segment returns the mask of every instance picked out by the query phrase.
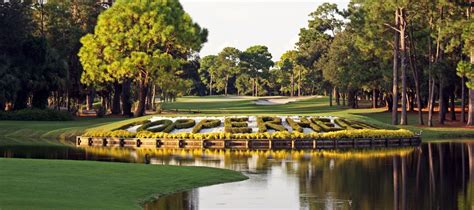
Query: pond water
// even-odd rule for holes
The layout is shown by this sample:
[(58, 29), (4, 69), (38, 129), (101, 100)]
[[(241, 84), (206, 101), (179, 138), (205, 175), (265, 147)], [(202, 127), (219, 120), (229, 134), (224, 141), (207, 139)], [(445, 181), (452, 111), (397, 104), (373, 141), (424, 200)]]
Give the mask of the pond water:
[(210, 186), (164, 196), (145, 205), (145, 209), (259, 209), (469, 209), (474, 209), (474, 141), (458, 143), (451, 142), (437, 143), (427, 143), (415, 148), (404, 148), (369, 150), (329, 151), (254, 151), (166, 150), (144, 150), (138, 151), (98, 148), (86, 150), (59, 146), (43, 146), (39, 147), (19, 146), (0, 146), (0, 157), (67, 159), (131, 162), (145, 162), (153, 164), (164, 164), (226, 168), (242, 172), (250, 178), (244, 181)]

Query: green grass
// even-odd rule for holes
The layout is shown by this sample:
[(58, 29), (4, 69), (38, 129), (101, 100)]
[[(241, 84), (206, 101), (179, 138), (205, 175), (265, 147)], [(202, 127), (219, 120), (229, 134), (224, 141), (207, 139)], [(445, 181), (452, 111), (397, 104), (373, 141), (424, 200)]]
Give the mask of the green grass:
[(71, 138), (84, 132), (86, 129), (108, 124), (114, 122), (123, 120), (126, 118), (79, 118), (74, 121), (0, 121), (0, 139), (25, 139), (48, 140), (66, 140)]
[(109, 163), (89, 161), (45, 160), (17, 159), (8, 159), (0, 158), (0, 209), (126, 209), (140, 209), (143, 202), (153, 199), (157, 196), (190, 189), (198, 187), (227, 182), (243, 180), (247, 178), (239, 172), (222, 169), (199, 167), (185, 167), (120, 163)]
[[(423, 131), (423, 140), (446, 138), (474, 138), (474, 129), (462, 128), (437, 127), (431, 128), (424, 126), (423, 127), (417, 126), (417, 120), (416, 113), (410, 113), (408, 118), (409, 126), (399, 126), (395, 127), (390, 125), (391, 119), (391, 114), (387, 112), (385, 108), (371, 109), (350, 109), (346, 107), (338, 106), (328, 106), (328, 97), (307, 99), (292, 103), (281, 105), (265, 106), (259, 105), (255, 105), (253, 101), (259, 99), (254, 97), (239, 97), (231, 96), (227, 97), (219, 96), (210, 96), (202, 97), (192, 96), (186, 97), (178, 98), (176, 102), (162, 104), (162, 108), (169, 114), (161, 114), (164, 116), (201, 116), (208, 115), (212, 116), (235, 115), (293, 115), (322, 116), (326, 115), (344, 117), (369, 123), (385, 129), (404, 128), (417, 132)], [(134, 121), (144, 120), (152, 116), (145, 116), (145, 117), (129, 119), (121, 118), (82, 118), (75, 121), (61, 122), (36, 122), (14, 121), (0, 121), (0, 137), (20, 138), (51, 139), (69, 139), (76, 135), (79, 135), (88, 129), (104, 130), (108, 131)]]

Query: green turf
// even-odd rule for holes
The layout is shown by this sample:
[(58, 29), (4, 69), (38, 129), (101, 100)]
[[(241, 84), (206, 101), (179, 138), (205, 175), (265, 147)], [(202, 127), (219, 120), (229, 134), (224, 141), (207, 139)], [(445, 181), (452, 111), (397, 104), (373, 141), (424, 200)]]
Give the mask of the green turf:
[(63, 140), (81, 134), (85, 129), (120, 121), (126, 118), (79, 118), (74, 121), (0, 121), (0, 137), (5, 138), (5, 137), (14, 138), (23, 138), (28, 139), (32, 138), (39, 139), (58, 139)]
[(0, 158), (0, 209), (136, 209), (140, 209), (144, 201), (150, 200), (159, 195), (215, 184), (246, 179), (240, 172), (222, 169), (199, 167), (185, 167), (120, 163), (110, 163), (90, 161), (48, 160), (16, 159), (8, 159)]

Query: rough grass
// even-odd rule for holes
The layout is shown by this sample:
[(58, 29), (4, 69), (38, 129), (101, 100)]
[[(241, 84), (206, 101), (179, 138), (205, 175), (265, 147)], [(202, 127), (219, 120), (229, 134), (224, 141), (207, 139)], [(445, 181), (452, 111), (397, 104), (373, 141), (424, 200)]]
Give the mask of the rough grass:
[(140, 209), (144, 201), (151, 200), (157, 196), (190, 189), (198, 187), (227, 182), (243, 180), (247, 178), (239, 172), (222, 169), (198, 167), (165, 166), (123, 163), (110, 163), (90, 161), (48, 160), (18, 159), (8, 159), (0, 158), (0, 209), (126, 209)]

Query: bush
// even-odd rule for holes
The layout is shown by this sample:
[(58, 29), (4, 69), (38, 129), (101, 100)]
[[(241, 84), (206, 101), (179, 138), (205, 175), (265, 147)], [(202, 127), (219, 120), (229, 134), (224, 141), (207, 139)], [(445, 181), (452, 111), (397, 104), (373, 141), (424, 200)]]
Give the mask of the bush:
[[(149, 122), (141, 126), (136, 130), (138, 131), (142, 131), (159, 132), (163, 132), (167, 133), (171, 131), (173, 129), (169, 127), (174, 123), (170, 120), (165, 119), (163, 120), (158, 120), (153, 122)], [(159, 127), (154, 127), (157, 126)], [(153, 127), (155, 128), (150, 128)]]
[(175, 128), (179, 129), (183, 129), (190, 128), (196, 125), (196, 123), (194, 119), (179, 119), (177, 120), (173, 123), (175, 127)]
[[(143, 120), (145, 121), (140, 121), (129, 123), (119, 127), (120, 128), (113, 129), (116, 130), (125, 130), (131, 127), (139, 125), (143, 125), (148, 123), (151, 121), (149, 120)], [(137, 129), (138, 131), (142, 126)]]
[(226, 118), (224, 122), (224, 128), (225, 132), (230, 133), (251, 133), (252, 131), (252, 129), (248, 127), (248, 122), (247, 124), (248, 118)]
[(221, 121), (217, 119), (203, 119), (205, 120), (201, 120), (192, 130), (192, 133), (199, 133), (201, 129), (207, 128), (211, 128), (220, 126), (221, 125)]
[(9, 120), (30, 121), (70, 121), (74, 120), (74, 118), (72, 114), (68, 112), (48, 109), (25, 109), (17, 111), (9, 112), (0, 111), (0, 120)]
[(272, 129), (276, 131), (287, 131), (287, 129), (282, 125), (281, 124), (281, 118), (277, 117), (257, 117), (257, 120), (258, 132), (262, 133), (267, 132), (267, 129)]
[(330, 120), (325, 118), (311, 118), (311, 121), (315, 124), (319, 126), (322, 130), (322, 131), (327, 132), (338, 131), (343, 129), (340, 128), (335, 128), (333, 124), (329, 122), (331, 121)]
[(310, 122), (312, 121), (308, 119), (303, 117), (304, 118), (300, 118), (301, 120), (301, 122), (307, 123), (312, 130), (316, 132), (321, 132), (322, 130), (322, 128), (318, 125), (312, 122)]
[(334, 120), (335, 123), (341, 127), (347, 130), (353, 130), (357, 128), (352, 127), (349, 122), (348, 122), (345, 120), (341, 118), (338, 118)]
[(341, 127), (348, 130), (361, 129), (377, 129), (377, 128), (368, 124), (356, 121), (352, 121), (342, 118), (338, 118), (333, 121)]

